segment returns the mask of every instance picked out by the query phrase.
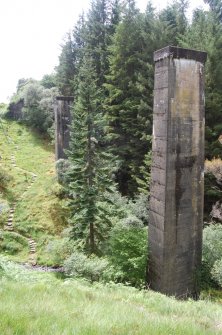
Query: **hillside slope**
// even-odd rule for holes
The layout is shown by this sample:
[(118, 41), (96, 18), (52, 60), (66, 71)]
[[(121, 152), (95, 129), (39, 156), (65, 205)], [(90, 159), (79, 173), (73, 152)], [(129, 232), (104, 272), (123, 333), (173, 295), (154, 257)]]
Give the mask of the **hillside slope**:
[(14, 122), (3, 120), (0, 125), (0, 153), (1, 157), (0, 164), (1, 173), (6, 176), (6, 183), (1, 183), (0, 194), (0, 201), (5, 204), (6, 211), (5, 216), (5, 222), (1, 221), (1, 233), (0, 250), (11, 255), (20, 260), (28, 260), (28, 249), (32, 247), (25, 243), (24, 237), (27, 239), (32, 239), (36, 244), (36, 248), (32, 250), (34, 262), (46, 263), (49, 261), (45, 249), (50, 239), (52, 239), (62, 231), (66, 225), (66, 214), (63, 208), (63, 202), (57, 196), (59, 187), (56, 181), (54, 166), (55, 165), (54, 150), (53, 146), (46, 140), (34, 132), (24, 126)]

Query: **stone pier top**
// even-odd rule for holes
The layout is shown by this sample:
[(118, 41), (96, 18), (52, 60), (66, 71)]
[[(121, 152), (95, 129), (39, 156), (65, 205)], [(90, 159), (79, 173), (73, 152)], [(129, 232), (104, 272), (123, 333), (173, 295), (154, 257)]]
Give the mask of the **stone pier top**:
[(157, 62), (165, 58), (167, 58), (171, 56), (173, 58), (184, 59), (188, 59), (195, 60), (202, 63), (205, 63), (207, 58), (207, 53), (202, 51), (189, 49), (182, 48), (175, 46), (168, 46), (154, 52), (154, 62)]
[(57, 95), (56, 100), (61, 101), (74, 101), (74, 97), (72, 96), (58, 96)]

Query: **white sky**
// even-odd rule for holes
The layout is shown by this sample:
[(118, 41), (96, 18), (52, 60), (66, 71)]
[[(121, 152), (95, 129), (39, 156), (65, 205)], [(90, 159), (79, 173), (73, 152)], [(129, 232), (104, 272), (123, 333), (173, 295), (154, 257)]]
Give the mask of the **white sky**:
[[(60, 46), (65, 35), (74, 25), (79, 15), (83, 9), (87, 10), (90, 0), (6, 0), (0, 0), (0, 43), (1, 47), (0, 52), (0, 102), (6, 102), (16, 90), (18, 79), (31, 77), (40, 80), (44, 74), (50, 74), (58, 63), (58, 57), (61, 51)], [(170, 1), (153, 0), (154, 6), (158, 9), (165, 7)], [(203, 0), (190, 0), (191, 8), (202, 6)], [(145, 8), (148, 0), (137, 0), (138, 7), (143, 11)]]

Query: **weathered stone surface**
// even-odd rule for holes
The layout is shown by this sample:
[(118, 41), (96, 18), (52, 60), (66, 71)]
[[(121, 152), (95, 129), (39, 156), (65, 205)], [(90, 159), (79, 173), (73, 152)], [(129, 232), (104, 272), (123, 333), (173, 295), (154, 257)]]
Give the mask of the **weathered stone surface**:
[(70, 136), (69, 127), (71, 124), (71, 108), (74, 98), (75, 97), (71, 97), (59, 96), (60, 97), (56, 97), (56, 100), (54, 105), (55, 121), (55, 152), (56, 160), (60, 159), (61, 158), (67, 158), (65, 153), (64, 150), (69, 148), (69, 144)]
[(204, 80), (203, 76), (206, 53), (174, 47), (167, 47), (154, 53), (155, 68), (154, 110), (153, 125), (153, 158), (151, 176), (150, 214), (149, 235), (149, 282), (152, 289), (171, 295), (175, 295), (179, 297), (195, 296), (199, 293), (194, 278), (199, 268), (201, 260), (203, 211), (203, 180), (204, 146)]

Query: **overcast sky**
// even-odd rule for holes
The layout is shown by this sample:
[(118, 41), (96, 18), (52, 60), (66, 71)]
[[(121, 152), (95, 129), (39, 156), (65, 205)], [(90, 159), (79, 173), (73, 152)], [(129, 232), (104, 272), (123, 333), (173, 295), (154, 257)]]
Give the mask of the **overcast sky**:
[[(54, 68), (58, 63), (58, 57), (61, 51), (61, 45), (66, 32), (73, 28), (78, 16), (84, 9), (86, 12), (91, 0), (0, 0), (0, 41), (1, 45), (0, 58), (0, 102), (7, 102), (7, 100), (15, 92), (17, 83), (19, 78), (27, 78), (31, 77), (40, 80), (44, 74), (53, 72)], [(154, 6), (158, 9), (165, 7), (169, 1), (159, 0), (153, 0)], [(147, 5), (147, 0), (137, 0), (138, 7), (143, 11)], [(191, 0), (192, 8), (198, 7), (203, 5), (203, 0)]]

